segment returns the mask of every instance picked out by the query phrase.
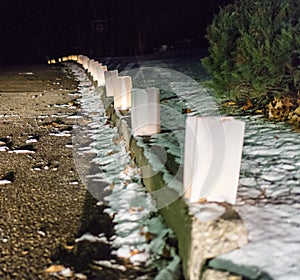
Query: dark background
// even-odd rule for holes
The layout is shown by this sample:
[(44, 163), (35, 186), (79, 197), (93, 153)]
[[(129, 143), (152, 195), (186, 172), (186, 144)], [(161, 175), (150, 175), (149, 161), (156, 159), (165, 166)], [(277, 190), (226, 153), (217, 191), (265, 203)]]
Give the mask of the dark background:
[(167, 45), (169, 50), (182, 50), (190, 48), (206, 49), (207, 45), (205, 34), (207, 26), (211, 21), (214, 14), (218, 13), (219, 7), (233, 1), (226, 0), (92, 0), (0, 0), (0, 64), (44, 62), (48, 58), (57, 57), (70, 54), (84, 54), (91, 57), (137, 55), (153, 53), (158, 52), (162, 45)]

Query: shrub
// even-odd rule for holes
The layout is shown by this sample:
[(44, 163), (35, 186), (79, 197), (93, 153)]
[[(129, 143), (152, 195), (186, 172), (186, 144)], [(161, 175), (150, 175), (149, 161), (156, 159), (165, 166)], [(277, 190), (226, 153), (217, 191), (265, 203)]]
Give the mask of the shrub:
[(260, 105), (266, 104), (275, 97), (296, 96), (300, 89), (300, 9), (299, 0), (240, 0), (221, 9), (207, 30), (207, 38), (209, 42), (209, 56), (202, 60), (204, 66), (212, 76), (213, 84), (217, 92), (228, 99), (241, 101), (250, 99)]

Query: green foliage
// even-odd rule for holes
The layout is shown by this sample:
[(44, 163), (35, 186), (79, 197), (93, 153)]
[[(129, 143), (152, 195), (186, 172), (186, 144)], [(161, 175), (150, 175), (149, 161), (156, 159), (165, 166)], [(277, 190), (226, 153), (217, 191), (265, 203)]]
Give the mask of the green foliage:
[(300, 90), (300, 9), (299, 0), (240, 0), (221, 9), (207, 30), (207, 38), (209, 42), (209, 56), (202, 60), (204, 66), (212, 76), (215, 89), (227, 98), (239, 100), (248, 99), (254, 100), (259, 104), (264, 104), (275, 96), (279, 96), (295, 94)]

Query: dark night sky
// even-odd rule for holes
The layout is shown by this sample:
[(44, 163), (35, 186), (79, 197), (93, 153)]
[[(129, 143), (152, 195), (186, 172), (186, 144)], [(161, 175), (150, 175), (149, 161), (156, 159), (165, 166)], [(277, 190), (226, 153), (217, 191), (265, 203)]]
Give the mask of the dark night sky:
[[(206, 42), (204, 38), (206, 27), (211, 21), (214, 14), (218, 12), (220, 6), (233, 1), (226, 0), (92, 0), (0, 0), (0, 64), (7, 63), (21, 62), (28, 63), (44, 61), (46, 56), (55, 57), (73, 53), (85, 54), (96, 57), (107, 56), (136, 55), (150, 53), (159, 48), (163, 43), (178, 49), (189, 47), (206, 48)], [(105, 26), (102, 32), (93, 29), (93, 24), (96, 20), (100, 21), (100, 25)]]

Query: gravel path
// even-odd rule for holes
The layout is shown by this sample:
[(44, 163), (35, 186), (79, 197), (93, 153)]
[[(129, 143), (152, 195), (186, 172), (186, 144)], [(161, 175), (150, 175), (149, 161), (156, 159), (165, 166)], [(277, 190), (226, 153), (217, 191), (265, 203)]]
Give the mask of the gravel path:
[(68, 78), (58, 67), (38, 66), (29, 66), (16, 69), (0, 69), (0, 139), (1, 143), (0, 162), (0, 208), (0, 279), (46, 279), (47, 275), (43, 272), (52, 262), (51, 257), (58, 248), (65, 245), (74, 238), (80, 229), (85, 214), (83, 210), (87, 199), (87, 195), (84, 186), (80, 184), (78, 176), (74, 169), (72, 154), (72, 149), (68, 148), (72, 137), (58, 137), (53, 134), (61, 130), (68, 131), (72, 129), (72, 119), (67, 119), (68, 115), (74, 113), (76, 107), (66, 108), (57, 107), (53, 104), (67, 104), (73, 102), (76, 85), (72, 78)]
[[(67, 254), (74, 246), (74, 239), (88, 230), (99, 230), (99, 224), (92, 222), (96, 215), (102, 215), (100, 209), (96, 209), (96, 203), (81, 183), (74, 166), (70, 133), (74, 120), (68, 117), (76, 112), (76, 84), (72, 78), (59, 67), (51, 67), (46, 66), (30, 66), (7, 69), (0, 69), (0, 209), (0, 279), (49, 279), (54, 278), (49, 273), (45, 273), (45, 269), (49, 268), (55, 269), (55, 261), (73, 257), (72, 261), (75, 262), (74, 253)], [(107, 231), (111, 230), (110, 220), (106, 217), (102, 217), (103, 226)], [(80, 249), (78, 254), (93, 256), (88, 248)], [(76, 258), (78, 269), (84, 269), (85, 265), (80, 262), (83, 258)], [(78, 274), (76, 279), (85, 279), (82, 275)], [(102, 250), (102, 254), (107, 255), (109, 251)]]

